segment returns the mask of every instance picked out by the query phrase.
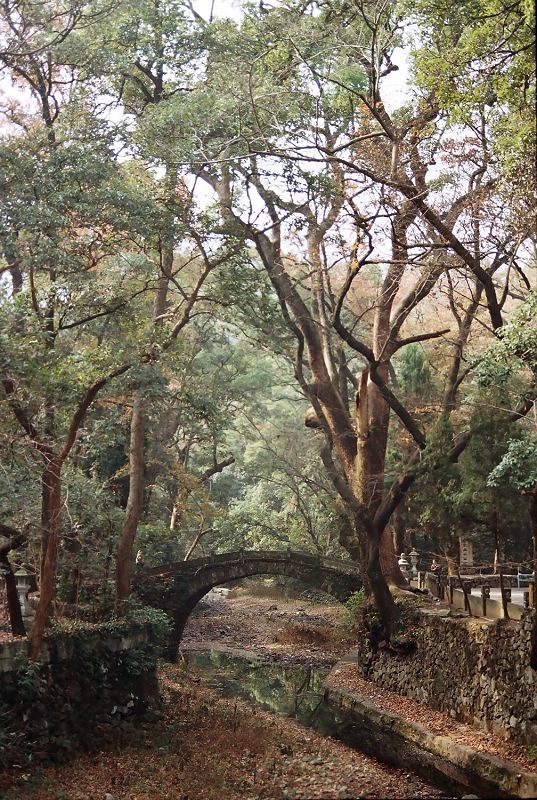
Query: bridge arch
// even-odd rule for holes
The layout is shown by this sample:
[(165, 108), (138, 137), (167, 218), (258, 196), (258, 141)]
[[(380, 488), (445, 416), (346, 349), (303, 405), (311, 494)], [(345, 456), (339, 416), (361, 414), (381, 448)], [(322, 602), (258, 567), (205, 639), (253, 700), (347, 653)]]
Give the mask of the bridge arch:
[(320, 558), (312, 554), (288, 550), (284, 551), (238, 551), (185, 562), (180, 562), (144, 571), (138, 575), (135, 585), (135, 593), (145, 604), (165, 610), (175, 622), (168, 654), (172, 659), (176, 658), (178, 646), (190, 614), (203, 597), (216, 586), (240, 579), (260, 575), (279, 575), (296, 578), (335, 597), (338, 601), (343, 602), (362, 585), (358, 566), (348, 561)]

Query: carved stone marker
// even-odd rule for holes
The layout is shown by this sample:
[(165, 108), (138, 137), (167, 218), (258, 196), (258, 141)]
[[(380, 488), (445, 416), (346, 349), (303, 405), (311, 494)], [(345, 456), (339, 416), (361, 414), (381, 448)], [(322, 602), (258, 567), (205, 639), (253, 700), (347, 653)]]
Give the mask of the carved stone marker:
[(472, 542), (461, 537), (459, 540), (460, 546), (460, 565), (461, 569), (468, 569), (469, 567), (473, 567), (474, 563), (473, 550), (473, 544)]

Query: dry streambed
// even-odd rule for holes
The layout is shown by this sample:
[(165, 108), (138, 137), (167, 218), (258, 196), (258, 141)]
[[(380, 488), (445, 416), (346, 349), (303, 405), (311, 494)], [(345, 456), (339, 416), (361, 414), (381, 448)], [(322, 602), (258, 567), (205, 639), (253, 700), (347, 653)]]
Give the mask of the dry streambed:
[[(67, 764), (19, 774), (0, 783), (0, 800), (171, 800), (192, 800), (214, 798), (226, 800), (297, 798), (304, 800), (352, 798), (431, 798), (447, 796), (410, 772), (392, 768), (299, 724), (294, 720), (264, 711), (238, 698), (223, 698), (196, 669), (180, 663), (176, 666), (164, 665), (161, 671), (163, 714), (157, 722), (117, 733), (100, 752), (81, 755)], [(185, 630), (184, 651), (210, 648), (265, 658), (282, 663), (333, 664), (350, 645), (336, 625), (339, 608), (300, 601), (274, 601), (239, 595), (235, 599), (214, 595), (206, 606), (200, 608)]]
[(150, 727), (123, 735), (123, 741), (100, 752), (77, 757), (67, 765), (46, 768), (38, 775), (21, 776), (17, 783), (0, 790), (2, 800), (110, 800), (190, 800), (219, 798), (225, 800), (304, 798), (431, 798), (446, 796), (410, 773), (388, 767), (301, 726), (293, 720), (255, 709), (245, 701), (224, 699), (180, 666), (165, 665), (161, 674), (164, 702), (163, 718)]

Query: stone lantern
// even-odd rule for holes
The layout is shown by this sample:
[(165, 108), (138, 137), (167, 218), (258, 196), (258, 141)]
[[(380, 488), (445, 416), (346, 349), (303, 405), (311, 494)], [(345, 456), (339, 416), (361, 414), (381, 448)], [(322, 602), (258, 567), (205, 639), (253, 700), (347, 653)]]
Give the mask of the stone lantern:
[(415, 548), (410, 551), (409, 555), (411, 566), (412, 577), (417, 579), (418, 571), (417, 566), (418, 564), (419, 554)]
[(31, 587), (31, 574), (27, 572), (24, 568), (21, 568), (14, 573), (21, 610), (22, 615), (25, 620), (32, 616), (32, 610), (28, 603), (27, 595)]
[(400, 556), (399, 561), (398, 559), (398, 564), (403, 575), (407, 580), (409, 577), (409, 563), (404, 552)]

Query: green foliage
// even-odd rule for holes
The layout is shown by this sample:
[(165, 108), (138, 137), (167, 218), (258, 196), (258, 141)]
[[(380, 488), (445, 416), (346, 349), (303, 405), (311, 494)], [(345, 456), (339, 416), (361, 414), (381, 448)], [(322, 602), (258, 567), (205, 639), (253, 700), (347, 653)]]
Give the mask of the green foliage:
[(354, 591), (344, 604), (345, 608), (353, 618), (356, 618), (365, 601), (366, 597), (365, 590), (362, 588), (355, 592)]
[(509, 485), (522, 493), (531, 492), (537, 485), (537, 436), (527, 435), (520, 439), (511, 440), (503, 457), (490, 473), (487, 479), (487, 485), (493, 488)]
[(501, 0), (465, 0), (455, 3), (444, 0), (404, 0), (399, 6), (420, 31), (414, 38), (414, 66), (416, 82), (426, 93), (433, 93), (441, 108), (446, 112), (450, 125), (474, 123), (480, 116), (489, 131), (491, 148), (499, 169), (509, 181), (508, 190), (512, 195), (514, 188), (525, 209), (531, 208), (531, 180), (527, 181), (528, 170), (534, 164), (535, 138), (534, 112), (535, 104), (535, 40), (534, 33), (535, 15), (533, 3), (521, 2), (507, 4)]
[(172, 623), (169, 616), (164, 611), (150, 607), (141, 605), (130, 601), (125, 614), (125, 619), (128, 623), (132, 623), (143, 626), (149, 631), (150, 643), (159, 647), (164, 646), (169, 635), (172, 629)]
[(396, 368), (399, 382), (403, 393), (412, 397), (423, 399), (430, 397), (433, 391), (433, 386), (430, 368), (424, 354), (423, 348), (416, 344), (411, 344), (404, 348), (396, 363)]
[(341, 616), (341, 623), (344, 629), (350, 629), (351, 632), (354, 633), (359, 622), (360, 617), (363, 611), (364, 605), (366, 602), (366, 594), (364, 588), (361, 588), (355, 592), (353, 592), (344, 604), (344, 609)]

